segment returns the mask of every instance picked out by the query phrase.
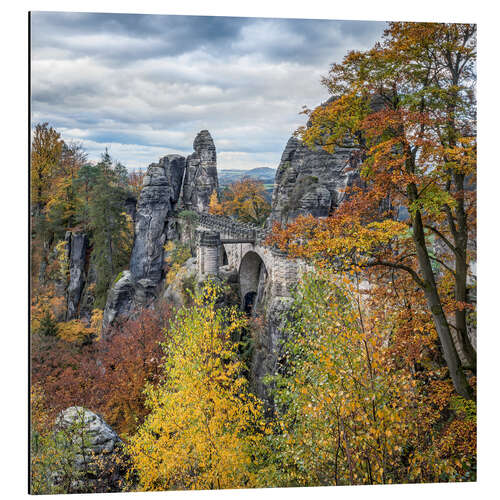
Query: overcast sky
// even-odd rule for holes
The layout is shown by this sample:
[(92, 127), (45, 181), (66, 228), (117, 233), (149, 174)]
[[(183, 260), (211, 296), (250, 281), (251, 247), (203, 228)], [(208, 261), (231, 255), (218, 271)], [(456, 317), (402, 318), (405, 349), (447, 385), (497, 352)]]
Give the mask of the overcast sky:
[(97, 160), (107, 146), (112, 157), (131, 169), (145, 167), (167, 153), (191, 154), (193, 139), (199, 130), (209, 129), (216, 145), (219, 169), (244, 169), (265, 166), (276, 167), (288, 139), (297, 127), (305, 123), (305, 117), (299, 114), (303, 106), (314, 107), (329, 96), (320, 83), (321, 76), (326, 75), (331, 63), (340, 62), (349, 49), (369, 49), (380, 37), (385, 25), (379, 22), (142, 15), (110, 14), (54, 13), (34, 12), (32, 16), (31, 74), (32, 96), (32, 124), (46, 121), (60, 132), (66, 141), (76, 140), (82, 143), (91, 160)]

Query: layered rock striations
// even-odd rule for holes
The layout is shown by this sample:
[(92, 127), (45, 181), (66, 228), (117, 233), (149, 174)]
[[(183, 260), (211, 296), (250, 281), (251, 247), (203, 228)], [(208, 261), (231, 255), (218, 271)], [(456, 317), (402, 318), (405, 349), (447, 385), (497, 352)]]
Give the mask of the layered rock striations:
[(343, 201), (346, 187), (356, 181), (359, 177), (357, 168), (358, 162), (358, 152), (348, 143), (331, 154), (319, 147), (312, 149), (294, 137), (290, 137), (282, 156), (276, 175), (272, 201), (272, 210), (268, 222), (269, 228), (275, 221), (285, 225), (290, 223), (300, 215), (312, 215), (316, 217), (326, 216)]
[(212, 192), (218, 187), (215, 145), (208, 130), (202, 130), (196, 137), (193, 145), (194, 153), (185, 158), (179, 155), (167, 155), (149, 166), (143, 180), (143, 187), (140, 194), (135, 215), (135, 235), (129, 271), (124, 271), (109, 292), (103, 320), (103, 332), (121, 315), (128, 314), (138, 307), (147, 305), (159, 295), (164, 273), (164, 246), (167, 241), (179, 238), (179, 232), (176, 226), (176, 213), (182, 210), (207, 211)]
[(166, 226), (167, 218), (173, 214), (173, 206), (177, 202), (186, 163), (185, 158), (179, 155), (168, 155), (160, 159), (159, 164), (151, 164), (148, 169), (143, 181), (143, 188), (140, 195), (137, 206), (135, 228), (135, 238), (130, 263), (130, 270), (134, 281), (145, 280), (149, 281), (151, 286), (156, 286), (161, 278), (163, 267), (163, 246), (166, 240)]
[(186, 164), (186, 171), (184, 180), (182, 197), (179, 202), (179, 209), (193, 210), (199, 212), (207, 212), (212, 192), (218, 189), (218, 181), (216, 163), (216, 151), (214, 143), (210, 133), (206, 130), (202, 130), (196, 137), (193, 144), (194, 153), (187, 157)]

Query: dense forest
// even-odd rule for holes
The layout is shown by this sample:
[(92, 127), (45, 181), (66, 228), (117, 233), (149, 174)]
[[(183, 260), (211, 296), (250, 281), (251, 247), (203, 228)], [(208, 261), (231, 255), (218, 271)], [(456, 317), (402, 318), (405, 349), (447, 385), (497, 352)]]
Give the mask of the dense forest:
[[(390, 23), (381, 41), (365, 52), (353, 51), (331, 67), (322, 82), (333, 98), (306, 113), (309, 123), (295, 134), (307, 147), (333, 153), (339, 148), (351, 148), (358, 160), (359, 180), (346, 188), (344, 200), (327, 217), (299, 216), (289, 224), (273, 223), (265, 244), (307, 264), (282, 320), (281, 356), (276, 370), (265, 377), (269, 397), (261, 398), (253, 389), (249, 367), (252, 351), (262, 332), (261, 319), (241, 309), (232, 286), (223, 280), (182, 281), (183, 304), (179, 307), (162, 298), (115, 323), (103, 334), (102, 322), (109, 291), (128, 267), (134, 241), (134, 213), (145, 173), (130, 171), (104, 151), (100, 162), (89, 162), (81, 145), (64, 141), (60, 133), (46, 122), (33, 126), (31, 150), (30, 362), (31, 366), (31, 489), (34, 494), (55, 493), (443, 482), (476, 480), (476, 176), (475, 26), (462, 24)], [(246, 178), (211, 193), (209, 213), (264, 227), (271, 211), (262, 182)], [(119, 437), (120, 445), (107, 455), (85, 459), (85, 421), (64, 429), (56, 425), (61, 411), (71, 407), (86, 408), (101, 416)], [(76, 310), (72, 307), (68, 249), (79, 237), (88, 239), (83, 266), (88, 277)], [(165, 286), (173, 282), (196, 251), (190, 243), (171, 240), (164, 245)], [(182, 215), (191, 235), (196, 214), (185, 211)]]

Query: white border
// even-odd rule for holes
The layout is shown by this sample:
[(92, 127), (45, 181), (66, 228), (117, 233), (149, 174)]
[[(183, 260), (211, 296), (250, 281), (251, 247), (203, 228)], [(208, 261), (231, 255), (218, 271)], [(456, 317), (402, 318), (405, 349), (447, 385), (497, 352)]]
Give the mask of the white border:
[[(2, 55), (1, 98), (2, 153), (0, 158), (3, 176), (1, 195), (1, 298), (2, 351), (1, 376), (1, 451), (2, 493), (6, 499), (27, 497), (27, 238), (27, 11), (32, 10), (176, 14), (376, 20), (391, 20), (477, 22), (479, 33), (478, 89), (479, 107), (479, 263), (479, 482), (474, 484), (428, 485), (399, 485), (393, 486), (203, 492), (172, 492), (155, 494), (175, 498), (299, 498), (305, 496), (320, 498), (410, 498), (493, 498), (500, 488), (496, 481), (499, 475), (498, 384), (497, 366), (500, 351), (498, 310), (499, 224), (497, 218), (500, 185), (498, 153), (499, 135), (499, 39), (498, 18), (491, 2), (469, 2), (457, 0), (422, 0), (410, 3), (399, 0), (339, 2), (314, 0), (302, 2), (258, 0), (242, 3), (227, 0), (167, 2), (140, 1), (74, 0), (33, 0), (4, 4), (1, 17)], [(154, 498), (148, 494), (115, 494), (113, 498)]]

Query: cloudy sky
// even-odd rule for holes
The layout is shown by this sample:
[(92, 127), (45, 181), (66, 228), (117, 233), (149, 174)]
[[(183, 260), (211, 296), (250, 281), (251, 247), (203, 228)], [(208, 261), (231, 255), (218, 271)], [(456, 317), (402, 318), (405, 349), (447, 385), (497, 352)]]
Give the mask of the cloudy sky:
[(175, 16), (109, 14), (55, 13), (34, 12), (32, 16), (31, 67), (32, 123), (48, 122), (58, 130), (66, 141), (75, 140), (82, 143), (91, 160), (97, 160), (107, 146), (113, 158), (120, 161), (130, 169), (141, 168), (169, 153), (191, 154), (193, 139), (199, 130), (208, 129), (214, 138), (220, 169), (244, 169), (262, 166), (276, 167), (288, 138), (306, 119), (299, 113), (304, 105), (314, 107), (329, 96), (319, 82), (332, 62), (339, 62), (348, 50), (370, 48), (380, 37), (385, 25), (379, 22)]

